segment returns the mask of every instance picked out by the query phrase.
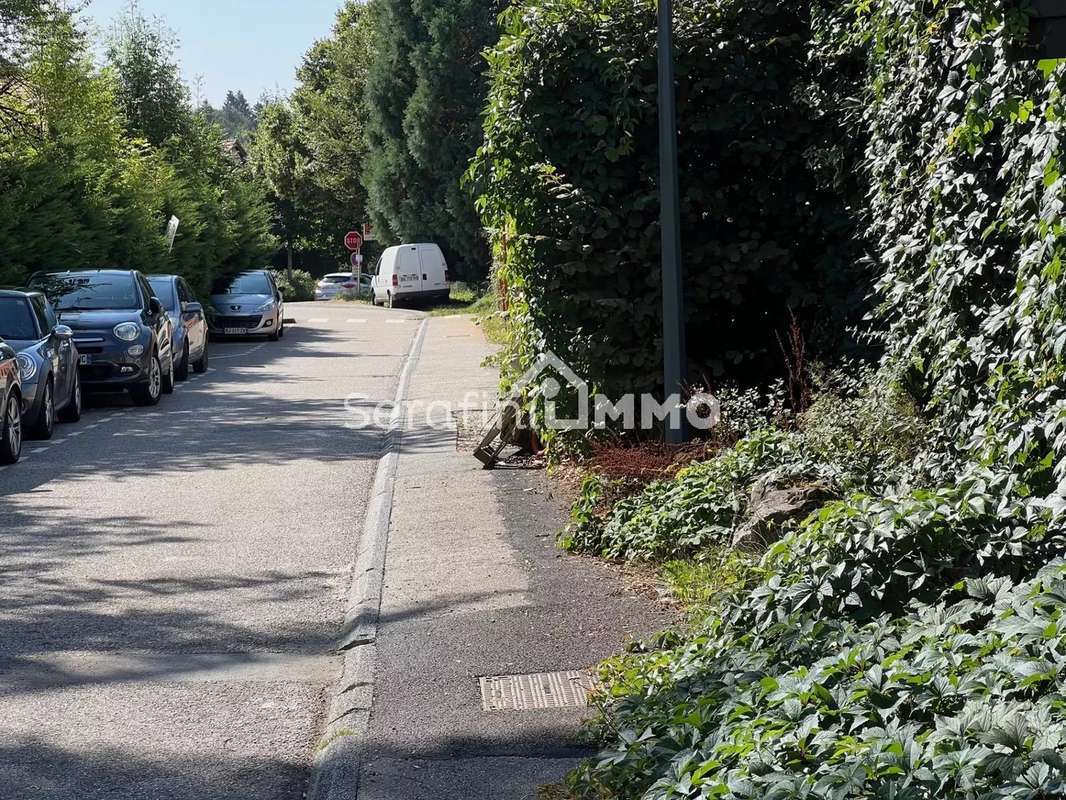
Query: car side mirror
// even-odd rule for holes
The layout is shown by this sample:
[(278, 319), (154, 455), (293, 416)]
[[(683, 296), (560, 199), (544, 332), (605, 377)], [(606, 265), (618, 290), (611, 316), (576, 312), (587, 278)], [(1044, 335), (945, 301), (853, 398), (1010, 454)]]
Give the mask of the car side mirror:
[(62, 339), (72, 339), (74, 335), (73, 329), (65, 325), (59, 324), (53, 329), (53, 333), (58, 337)]
[(151, 314), (156, 315), (160, 315), (163, 311), (163, 307), (160, 301), (155, 297), (149, 298), (149, 310)]
[(188, 302), (184, 304), (183, 310), (187, 313), (198, 314), (203, 314), (203, 306), (198, 302)]

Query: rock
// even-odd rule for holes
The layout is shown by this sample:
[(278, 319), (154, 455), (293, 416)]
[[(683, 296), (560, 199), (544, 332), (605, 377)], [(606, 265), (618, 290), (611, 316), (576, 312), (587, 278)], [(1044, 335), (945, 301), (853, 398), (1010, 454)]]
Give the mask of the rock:
[(753, 487), (749, 507), (749, 518), (736, 532), (733, 542), (735, 549), (760, 554), (783, 537), (791, 522), (801, 521), (830, 501), (839, 499), (823, 484), (811, 484), (782, 487), (760, 481)]

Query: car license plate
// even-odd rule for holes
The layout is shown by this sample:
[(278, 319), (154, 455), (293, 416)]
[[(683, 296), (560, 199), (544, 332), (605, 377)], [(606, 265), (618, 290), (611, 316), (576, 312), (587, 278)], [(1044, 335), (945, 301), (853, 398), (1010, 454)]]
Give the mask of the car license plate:
[(89, 366), (92, 362), (92, 357), (89, 355), (81, 355), (79, 359), (79, 364), (83, 366)]
[(224, 335), (248, 335), (248, 329), (242, 328), (224, 328)]

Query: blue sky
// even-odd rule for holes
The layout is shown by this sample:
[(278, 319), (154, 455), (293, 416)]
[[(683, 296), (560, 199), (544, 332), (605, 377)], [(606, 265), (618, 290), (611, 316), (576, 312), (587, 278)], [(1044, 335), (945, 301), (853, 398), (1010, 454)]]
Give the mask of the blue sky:
[[(180, 39), (180, 58), (185, 79), (192, 86), (197, 77), (202, 78), (201, 97), (218, 106), (229, 89), (241, 89), (253, 104), (263, 92), (290, 91), (294, 84), (294, 73), (303, 55), (315, 40), (328, 35), (341, 0), (139, 0), (145, 15), (162, 17)], [(108, 30), (113, 19), (128, 5), (128, 0), (91, 0), (85, 13), (102, 30)]]

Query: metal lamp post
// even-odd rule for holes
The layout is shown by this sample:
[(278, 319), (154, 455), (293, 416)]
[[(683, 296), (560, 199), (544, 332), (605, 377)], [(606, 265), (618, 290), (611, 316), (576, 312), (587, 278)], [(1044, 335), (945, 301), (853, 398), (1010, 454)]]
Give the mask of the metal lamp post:
[[(680, 202), (673, 40), (673, 0), (659, 0), (659, 82), (661, 219), (662, 257), (664, 382), (666, 397), (683, 397), (686, 356), (685, 348), (684, 295), (681, 255)], [(684, 419), (677, 425), (667, 422), (666, 441), (672, 444), (682, 444), (686, 438)]]

